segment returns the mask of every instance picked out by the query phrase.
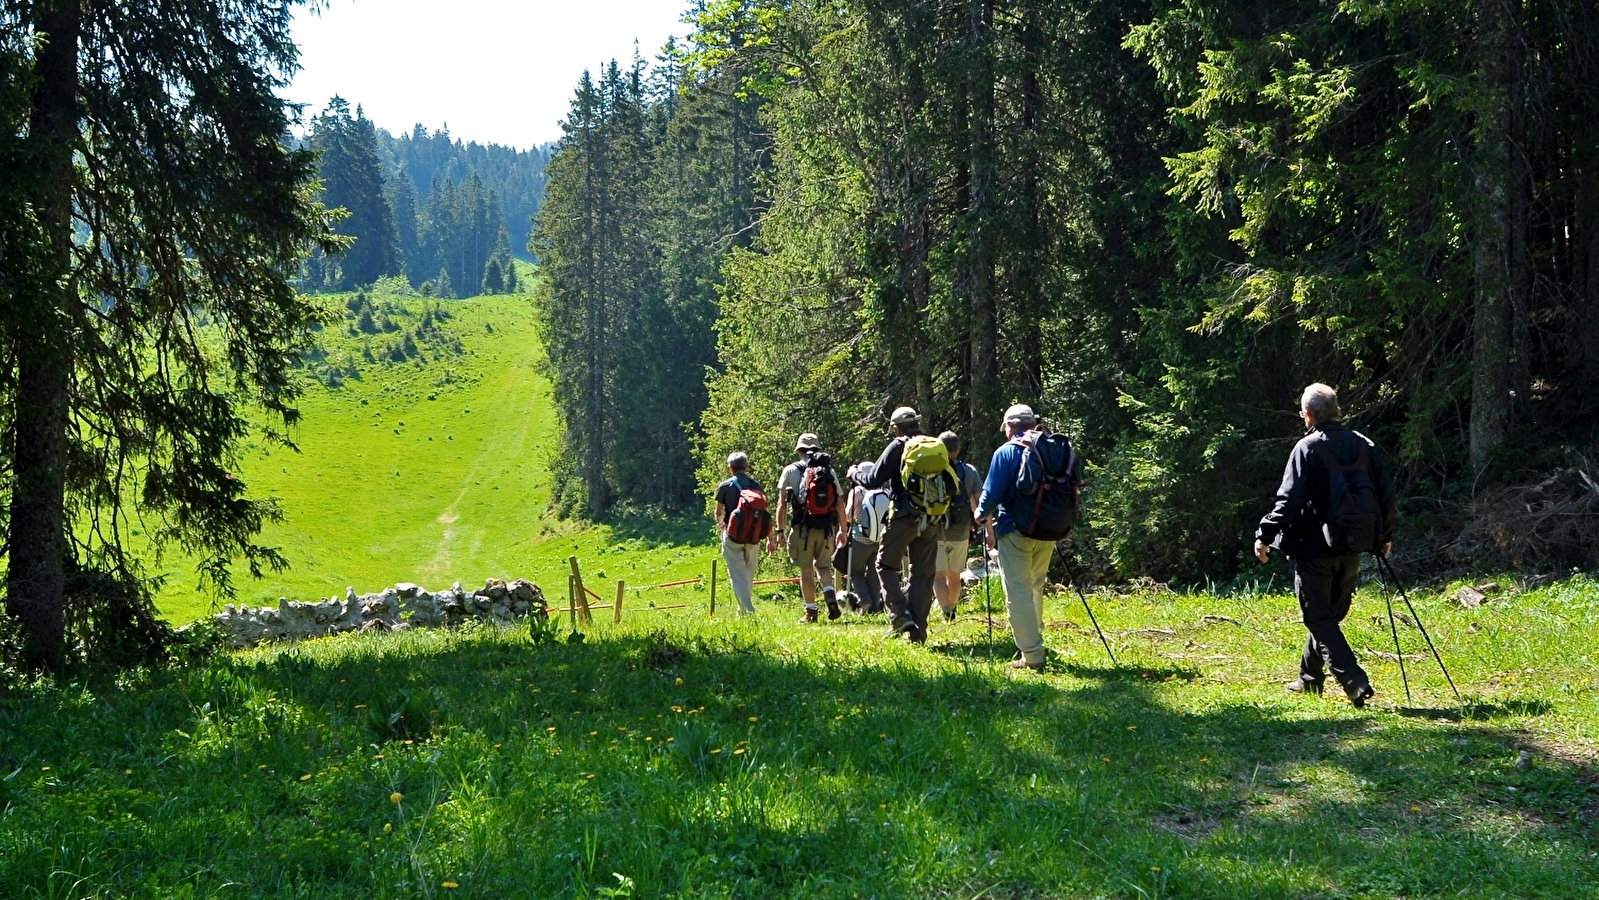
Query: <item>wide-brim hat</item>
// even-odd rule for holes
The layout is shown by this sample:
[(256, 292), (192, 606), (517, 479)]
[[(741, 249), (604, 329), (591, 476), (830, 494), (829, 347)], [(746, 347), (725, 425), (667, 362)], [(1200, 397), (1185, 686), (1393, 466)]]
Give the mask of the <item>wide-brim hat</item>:
[(795, 450), (815, 450), (820, 448), (820, 444), (818, 436), (813, 433), (805, 433), (800, 435), (797, 440)]

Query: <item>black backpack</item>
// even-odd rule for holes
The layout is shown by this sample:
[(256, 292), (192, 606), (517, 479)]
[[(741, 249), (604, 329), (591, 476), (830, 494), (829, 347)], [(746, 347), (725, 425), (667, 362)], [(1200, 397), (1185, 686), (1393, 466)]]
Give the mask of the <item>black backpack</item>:
[(1013, 439), (1025, 450), (1013, 490), (1020, 500), (1016, 512), (1030, 511), (1030, 518), (1017, 517), (1019, 532), (1029, 538), (1054, 542), (1064, 539), (1070, 532), (1078, 516), (1077, 481), (1080, 464), (1069, 439), (1064, 434), (1030, 431)]
[(794, 525), (808, 528), (835, 529), (837, 525), (840, 498), (838, 494), (837, 481), (831, 468), (831, 459), (827, 453), (811, 453), (806, 460), (800, 464), (801, 481), (799, 490), (793, 498)]
[(1311, 446), (1328, 471), (1327, 499), (1322, 534), (1328, 545), (1335, 553), (1344, 554), (1376, 551), (1381, 530), (1381, 511), (1376, 490), (1370, 474), (1369, 447), (1358, 435), (1359, 451), (1355, 461), (1348, 465), (1340, 463), (1327, 440), (1314, 441)]

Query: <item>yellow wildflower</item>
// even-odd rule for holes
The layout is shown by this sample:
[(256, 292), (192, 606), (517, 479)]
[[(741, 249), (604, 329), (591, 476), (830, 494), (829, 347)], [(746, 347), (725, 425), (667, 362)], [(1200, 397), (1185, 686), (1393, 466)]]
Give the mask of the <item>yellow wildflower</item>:
[(403, 794), (400, 792), (393, 792), (389, 798), (392, 804), (399, 804), (403, 799)]

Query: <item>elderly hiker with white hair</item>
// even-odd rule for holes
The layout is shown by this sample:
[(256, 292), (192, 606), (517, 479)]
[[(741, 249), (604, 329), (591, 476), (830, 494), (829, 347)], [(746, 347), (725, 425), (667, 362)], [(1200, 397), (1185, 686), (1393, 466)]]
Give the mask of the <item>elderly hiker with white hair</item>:
[(1272, 509), (1260, 521), (1253, 552), (1265, 564), (1272, 548), (1280, 549), (1295, 561), (1295, 590), (1309, 636), (1301, 658), (1299, 676), (1285, 685), (1291, 693), (1320, 694), (1329, 669), (1357, 709), (1375, 693), (1339, 626), (1350, 610), (1362, 552), (1387, 555), (1391, 550), (1397, 516), (1394, 490), (1372, 440), (1339, 424), (1341, 414), (1335, 389), (1317, 382), (1304, 389), (1299, 410), (1307, 433), (1291, 451)]
[[(877, 567), (890, 617), (889, 638), (906, 635), (915, 644), (926, 641), (928, 616), (932, 603), (938, 542), (956, 493), (956, 475), (950, 466), (947, 448), (938, 438), (923, 434), (919, 414), (911, 407), (899, 407), (889, 417), (893, 437), (870, 471), (857, 471), (853, 483), (869, 490), (890, 487), (893, 496), (890, 517), (878, 550)], [(909, 560), (909, 590), (903, 588), (900, 574)]]
[(997, 549), (1008, 615), (1018, 653), (1010, 666), (1015, 669), (1043, 670), (1047, 658), (1043, 640), (1043, 599), (1049, 565), (1058, 540), (1064, 538), (1077, 518), (1082, 464), (1064, 435), (1046, 433), (1030, 406), (1018, 404), (1006, 410), (1003, 422), (1007, 441), (992, 454), (977, 513), (986, 530), (988, 547)]

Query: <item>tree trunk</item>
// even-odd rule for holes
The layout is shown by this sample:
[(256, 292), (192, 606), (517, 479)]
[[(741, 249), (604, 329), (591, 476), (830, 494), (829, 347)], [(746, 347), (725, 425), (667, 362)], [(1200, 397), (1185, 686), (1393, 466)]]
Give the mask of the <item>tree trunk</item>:
[(70, 274), (72, 259), (73, 148), (79, 132), (76, 99), (80, 13), (76, 0), (54, 0), (35, 7), (35, 28), (47, 38), (36, 60), (37, 83), (31, 112), (30, 135), (42, 173), (35, 197), (36, 208), (49, 240), (49, 266), (19, 321), (13, 488), (6, 608), (22, 626), (29, 666), (60, 672), (65, 663), (64, 596), (66, 545), (64, 516), (69, 380), (73, 357), (70, 311), (76, 302)]
[(1479, 0), (1477, 49), (1480, 80), (1481, 110), (1476, 126), (1474, 172), (1477, 201), (1475, 216), (1473, 350), (1472, 395), (1469, 428), (1469, 458), (1474, 473), (1481, 473), (1509, 434), (1510, 411), (1512, 284), (1510, 268), (1511, 240), (1510, 178), (1511, 111), (1510, 107), (1512, 22), (1506, 0)]
[(995, 292), (995, 269), (993, 239), (994, 197), (996, 175), (994, 123), (995, 89), (991, 36), (992, 20), (991, 0), (968, 0), (969, 92), (970, 114), (969, 142), (970, 162), (970, 203), (967, 216), (968, 234), (967, 292), (970, 312), (970, 408), (972, 416), (967, 428), (967, 439), (973, 440), (992, 431), (996, 415), (998, 319)]

